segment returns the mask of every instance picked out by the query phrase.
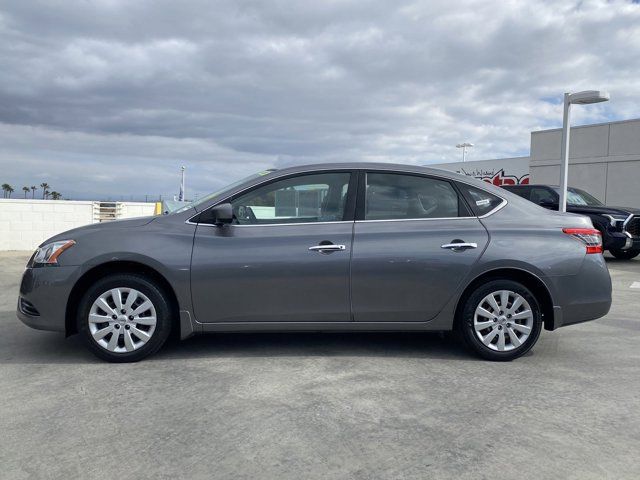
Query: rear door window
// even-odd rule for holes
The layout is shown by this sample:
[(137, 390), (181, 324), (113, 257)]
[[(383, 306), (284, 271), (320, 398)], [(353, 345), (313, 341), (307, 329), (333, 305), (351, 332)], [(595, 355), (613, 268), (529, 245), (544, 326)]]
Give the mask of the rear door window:
[(452, 184), (448, 181), (440, 179), (415, 175), (409, 175), (393, 173), (377, 173), (371, 172), (366, 175), (365, 220), (386, 220), (409, 219), (438, 218), (449, 218), (469, 215), (468, 209)]

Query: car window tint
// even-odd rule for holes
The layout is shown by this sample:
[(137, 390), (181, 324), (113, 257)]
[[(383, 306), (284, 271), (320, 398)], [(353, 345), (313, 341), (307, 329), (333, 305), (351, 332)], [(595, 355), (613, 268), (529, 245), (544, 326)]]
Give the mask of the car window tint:
[(424, 218), (442, 218), (459, 217), (460, 200), (454, 187), (447, 181), (431, 178), (412, 175), (377, 173), (367, 173), (365, 216), (365, 220), (378, 220)]
[(523, 187), (517, 186), (519, 187), (505, 188), (505, 189), (510, 192), (515, 194), (525, 199), (529, 200), (529, 195), (530, 191), (529, 187)]
[(343, 220), (350, 174), (351, 173), (326, 173), (303, 175), (274, 182), (256, 189), (235, 199), (231, 202), (234, 215), (234, 223), (242, 225), (254, 224), (293, 223), (336, 221)]
[(537, 187), (531, 187), (531, 191), (530, 200), (535, 203), (539, 204), (543, 202), (550, 203), (557, 203), (558, 201), (553, 191), (550, 191), (549, 189)]
[(498, 196), (476, 187), (466, 184), (458, 183), (459, 188), (464, 192), (469, 202), (471, 207), (476, 215), (481, 216), (490, 212), (504, 201)]

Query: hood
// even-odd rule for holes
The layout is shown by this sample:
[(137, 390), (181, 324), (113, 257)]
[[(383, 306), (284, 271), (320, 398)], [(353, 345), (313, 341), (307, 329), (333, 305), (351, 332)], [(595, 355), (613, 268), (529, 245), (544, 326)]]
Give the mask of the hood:
[(568, 205), (566, 210), (573, 213), (590, 214), (613, 214), (628, 215), (632, 214), (636, 215), (640, 215), (640, 209), (636, 208), (625, 207), (609, 206), (582, 206)]
[(71, 239), (75, 236), (90, 232), (105, 230), (124, 229), (141, 227), (147, 225), (157, 219), (159, 217), (151, 216), (139, 217), (127, 219), (117, 220), (99, 223), (91, 224), (66, 231), (52, 237), (44, 241), (40, 246), (53, 241)]

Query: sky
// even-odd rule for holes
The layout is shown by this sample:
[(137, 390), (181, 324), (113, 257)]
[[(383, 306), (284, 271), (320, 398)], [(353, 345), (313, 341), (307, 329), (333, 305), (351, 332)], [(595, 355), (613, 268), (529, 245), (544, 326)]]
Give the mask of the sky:
[(474, 143), (467, 160), (529, 155), (530, 131), (562, 126), (562, 92), (601, 88), (611, 93), (611, 102), (574, 109), (574, 125), (640, 117), (640, 4), (630, 1), (512, 1), (439, 0), (413, 1), (325, 0), (321, 1), (105, 0), (3, 0), (0, 4), (0, 182), (14, 186), (14, 197), (22, 196), (21, 188), (46, 182), (69, 199), (136, 199), (170, 197), (178, 193), (181, 166), (186, 165), (187, 196), (193, 198), (266, 168), (337, 161), (375, 161), (426, 164), (460, 160), (459, 142)]

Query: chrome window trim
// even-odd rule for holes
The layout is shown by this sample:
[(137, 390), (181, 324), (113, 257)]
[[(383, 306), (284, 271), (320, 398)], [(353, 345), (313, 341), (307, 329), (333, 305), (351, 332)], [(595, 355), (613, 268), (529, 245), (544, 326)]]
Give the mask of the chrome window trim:
[[(353, 224), (354, 222), (352, 219), (347, 221), (337, 221), (317, 222), (281, 223), (259, 224), (226, 224), (227, 226), (234, 227), (268, 227), (285, 226), (312, 225), (335, 224)], [(218, 227), (218, 225), (205, 223), (196, 223), (187, 221), (188, 224), (193, 225), (204, 227)]]
[[(494, 195), (496, 196), (502, 200), (502, 202), (489, 212), (481, 216), (480, 216), (476, 218), (482, 219), (486, 218), (492, 215), (503, 208), (508, 204), (508, 201), (504, 198), (498, 195)], [(489, 193), (494, 194), (490, 192), (486, 192)]]
[(412, 218), (390, 219), (382, 219), (360, 220), (356, 220), (355, 223), (369, 223), (390, 222), (396, 222), (419, 221), (423, 221), (446, 220), (461, 220), (476, 219), (479, 217), (473, 216), (466, 216), (464, 217), (440, 217), (418, 218)]
[[(373, 171), (390, 172), (400, 174), (415, 175), (438, 179), (451, 182), (458, 182), (485, 191), (485, 190), (462, 179), (449, 178), (445, 176), (440, 176), (436, 174), (406, 171), (399, 171), (392, 168), (377, 167), (373, 168), (340, 167), (330, 168), (326, 170), (321, 169), (295, 173), (283, 173), (269, 179), (269, 181), (274, 181), (289, 176), (305, 175), (326, 173), (334, 171), (347, 171), (352, 174), (362, 171)], [(506, 206), (508, 202), (505, 198), (497, 194), (490, 192), (485, 192), (501, 198), (502, 202), (489, 212), (481, 216), (459, 217), (412, 218), (408, 219), (366, 220), (358, 220), (323, 222), (281, 223), (276, 224), (232, 225), (244, 227), (267, 226), (313, 225), (320, 224), (346, 223), (365, 222), (398, 221), (429, 220), (467, 219), (472, 218), (484, 219), (492, 215)], [(203, 212), (211, 208), (224, 202), (234, 196), (239, 195), (253, 188), (259, 187), (264, 181), (238, 191), (227, 197), (194, 214), (185, 221), (185, 224), (215, 227), (217, 225), (193, 222), (191, 220)]]

